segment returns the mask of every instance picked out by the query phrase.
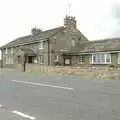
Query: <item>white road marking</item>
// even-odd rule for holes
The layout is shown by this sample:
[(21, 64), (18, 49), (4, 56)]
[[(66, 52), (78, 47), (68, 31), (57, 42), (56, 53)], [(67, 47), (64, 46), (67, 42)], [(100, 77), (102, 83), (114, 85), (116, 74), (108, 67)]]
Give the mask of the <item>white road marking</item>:
[(0, 109), (3, 105), (0, 104)]
[(68, 90), (74, 90), (74, 88), (72, 88), (60, 86), (51, 85), (42, 83), (36, 83), (25, 81), (12, 80), (12, 82), (22, 83), (26, 84), (35, 85), (47, 87), (58, 88)]
[(27, 115), (18, 111), (15, 110), (11, 112), (13, 113), (24, 118), (26, 118), (32, 120), (36, 120), (36, 118), (32, 116)]
[(1, 111), (6, 111), (7, 109), (7, 107), (3, 105), (0, 104), (0, 111), (3, 110)]

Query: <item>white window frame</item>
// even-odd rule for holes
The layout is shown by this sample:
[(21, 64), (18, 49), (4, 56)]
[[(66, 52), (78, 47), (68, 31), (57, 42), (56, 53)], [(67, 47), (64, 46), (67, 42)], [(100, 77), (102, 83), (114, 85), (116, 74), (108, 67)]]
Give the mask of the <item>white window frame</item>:
[(6, 48), (5, 50), (5, 54), (8, 54), (8, 49)]
[[(92, 54), (92, 63), (90, 64), (111, 64), (111, 58), (111, 54), (109, 53), (96, 53)], [(107, 58), (109, 55), (109, 59), (110, 61), (108, 62), (107, 63)], [(96, 57), (96, 62), (94, 61), (94, 57)], [(97, 59), (97, 57), (98, 57), (98, 58)], [(103, 58), (102, 59), (102, 57), (103, 57)]]
[(5, 58), (5, 63), (8, 64), (9, 64), (9, 57), (7, 55)]
[(39, 60), (40, 64), (44, 64), (44, 55), (40, 55), (39, 58)]
[(14, 49), (12, 47), (11, 50), (11, 54), (13, 54)]
[(81, 64), (84, 64), (84, 57), (85, 56), (81, 55), (79, 57), (79, 62), (77, 63)]
[[(105, 64), (111, 64), (112, 60), (111, 54), (110, 53), (108, 54), (105, 54)], [(107, 58), (109, 54), (110, 59), (110, 60), (111, 61), (107, 62)]]
[(43, 44), (44, 45), (42, 40), (39, 44), (39, 49), (43, 49), (44, 48)]
[(13, 57), (9, 56), (9, 64), (13, 64)]
[(65, 61), (65, 65), (70, 65), (70, 59), (66, 58)]
[(55, 58), (55, 62), (58, 62), (59, 60), (59, 55), (56, 55)]
[(34, 57), (34, 63), (37, 64), (38, 62), (38, 61), (37, 57)]

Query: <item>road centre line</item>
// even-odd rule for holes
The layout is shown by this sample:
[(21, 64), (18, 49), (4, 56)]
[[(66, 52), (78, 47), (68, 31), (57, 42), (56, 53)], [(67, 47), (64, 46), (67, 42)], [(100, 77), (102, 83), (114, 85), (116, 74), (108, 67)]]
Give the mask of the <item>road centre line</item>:
[[(14, 110), (12, 111), (7, 111), (13, 114), (15, 114), (21, 117), (26, 118), (30, 120), (36, 120), (36, 117), (30, 116), (21, 112)], [(3, 105), (0, 104), (0, 109), (6, 110), (5, 109), (7, 110), (7, 107)]]
[(15, 110), (13, 111), (12, 112), (12, 113), (22, 117), (25, 118), (32, 120), (36, 120), (36, 118), (32, 116), (30, 116), (21, 112)]
[(52, 85), (48, 84), (40, 83), (36, 83), (25, 81), (11, 80), (12, 82), (21, 83), (32, 85), (41, 86), (47, 87), (56, 88), (68, 90), (74, 90), (74, 88), (67, 87), (59, 86)]

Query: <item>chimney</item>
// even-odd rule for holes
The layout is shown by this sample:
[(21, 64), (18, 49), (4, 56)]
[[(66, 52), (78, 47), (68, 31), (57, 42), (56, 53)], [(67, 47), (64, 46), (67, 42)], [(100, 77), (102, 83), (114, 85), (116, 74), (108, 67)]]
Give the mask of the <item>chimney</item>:
[(76, 22), (75, 17), (70, 16), (66, 16), (64, 19), (64, 27), (68, 28), (68, 29), (72, 30), (76, 29)]
[(42, 30), (35, 27), (34, 29), (33, 27), (31, 31), (32, 35), (36, 35), (41, 33), (42, 31)]

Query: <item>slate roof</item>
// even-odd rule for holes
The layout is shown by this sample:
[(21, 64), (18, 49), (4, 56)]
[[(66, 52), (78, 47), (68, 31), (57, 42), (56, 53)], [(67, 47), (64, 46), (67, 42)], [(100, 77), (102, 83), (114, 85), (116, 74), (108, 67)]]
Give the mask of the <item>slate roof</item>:
[(79, 46), (77, 46), (77, 48), (73, 50), (70, 51), (77, 52), (85, 53), (96, 52), (100, 52), (107, 51), (105, 52), (110, 51), (120, 51), (120, 38), (108, 38), (110, 39), (106, 39), (100, 40), (90, 41), (86, 43), (82, 44)]
[[(120, 38), (107, 38), (109, 39), (98, 40), (88, 41), (84, 43), (80, 44), (77, 44), (75, 48), (71, 48), (66, 51), (65, 53), (74, 53), (72, 54), (83, 53), (90, 53), (95, 52), (110, 51), (120, 51)], [(40, 40), (47, 40), (47, 38), (49, 38), (59, 32), (64, 30), (65, 29), (62, 25), (61, 27), (56, 28), (44, 31), (39, 34), (35, 35), (30, 35), (22, 37), (19, 38), (1, 47), (1, 48), (5, 48), (18, 46), (22, 44), (26, 44), (40, 42)], [(63, 51), (57, 50), (56, 51), (62, 52), (64, 53)], [(81, 34), (82, 36), (82, 33)]]
[(80, 51), (82, 52), (88, 52), (103, 51), (119, 51), (120, 49), (120, 38), (111, 38), (109, 39), (99, 40), (95, 41), (91, 41), (85, 44), (83, 50)]
[(113, 51), (111, 52), (120, 51), (120, 38), (108, 38), (110, 39), (97, 40), (91, 41), (86, 42), (88, 43), (78, 44), (77, 43), (76, 48), (67, 49), (67, 50), (63, 52), (63, 53), (67, 55), (68, 54), (73, 55), (77, 54), (75, 55), (83, 54), (81, 53), (86, 54), (98, 52), (109, 52)]
[(12, 41), (5, 45), (0, 48), (5, 48), (18, 46), (22, 44), (26, 44), (40, 42), (40, 40), (47, 40), (47, 38), (49, 38), (59, 32), (65, 29), (62, 25), (61, 27), (59, 27), (52, 29), (44, 31), (43, 30), (40, 34), (34, 35), (29, 35), (22, 37), (19, 38), (14, 40), (15, 41)]

